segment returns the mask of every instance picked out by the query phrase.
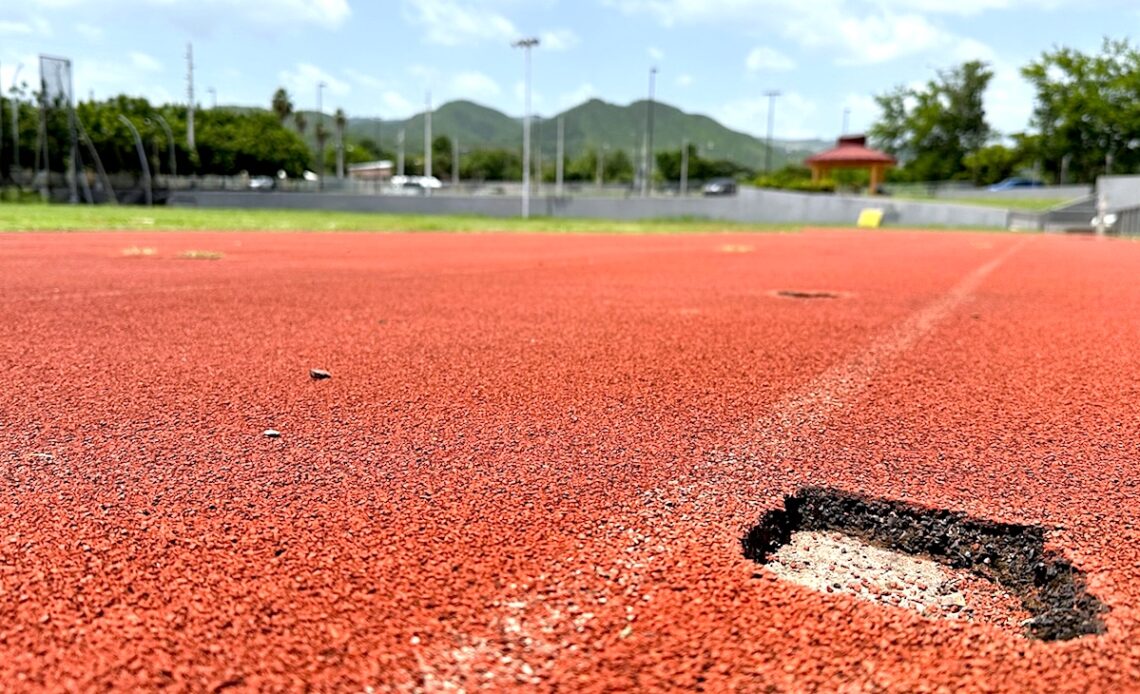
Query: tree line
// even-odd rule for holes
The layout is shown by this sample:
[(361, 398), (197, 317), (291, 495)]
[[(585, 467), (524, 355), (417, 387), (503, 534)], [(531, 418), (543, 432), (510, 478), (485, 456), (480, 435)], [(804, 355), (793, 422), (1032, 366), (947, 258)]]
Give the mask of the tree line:
[(873, 145), (898, 157), (901, 166), (890, 175), (894, 181), (969, 181), (983, 186), (1020, 173), (1054, 183), (1091, 183), (1101, 174), (1135, 172), (1140, 166), (1140, 50), (1128, 41), (1105, 39), (1099, 51), (1087, 52), (1058, 46), (1021, 68), (1021, 74), (1035, 91), (1034, 105), (1028, 131), (1009, 134), (998, 133), (987, 120), (982, 98), (994, 75), (988, 64), (975, 60), (938, 73), (922, 87), (897, 87), (875, 98), (881, 113), (869, 133)]

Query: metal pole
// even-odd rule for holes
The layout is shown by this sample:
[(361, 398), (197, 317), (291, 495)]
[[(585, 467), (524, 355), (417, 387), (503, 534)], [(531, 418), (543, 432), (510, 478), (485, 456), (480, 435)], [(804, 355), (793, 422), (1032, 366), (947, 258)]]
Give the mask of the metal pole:
[[(432, 177), (432, 144), (431, 140), (432, 116), (431, 95), (429, 90), (426, 96), (425, 126), (424, 133), (424, 167), (423, 174), (425, 178)], [(425, 193), (430, 193), (430, 188), (424, 187)]]
[(642, 195), (647, 197), (650, 192), (653, 167), (653, 141), (655, 76), (657, 72), (657, 67), (651, 67), (649, 77), (649, 97), (647, 109), (646, 148), (643, 168)]
[(20, 168), (19, 131), (19, 114), (20, 106), (19, 93), (16, 91), (18, 87), (18, 76), (24, 64), (18, 64), (12, 79), (13, 101), (12, 117), (13, 131), (12, 135), (13, 147), (13, 173), (17, 172)]
[(217, 92), (216, 88), (212, 87), (208, 87), (207, 90), (211, 97), (211, 109), (216, 111), (217, 107)]
[(557, 132), (558, 136), (557, 149), (556, 176), (556, 196), (561, 198), (563, 194), (564, 172), (564, 118), (560, 116), (557, 123)]
[(144, 147), (138, 131), (131, 121), (123, 114), (119, 114), (119, 118), (128, 128), (131, 132), (135, 141), (137, 153), (142, 167), (145, 200), (148, 207), (153, 206), (153, 199), (151, 183), (151, 174)]
[(406, 134), (405, 129), (401, 128), (398, 132), (397, 141), (398, 148), (397, 157), (397, 175), (401, 176), (405, 176), (405, 138)]
[(187, 110), (187, 146), (191, 152), (196, 151), (195, 122), (194, 117), (196, 107), (194, 93), (194, 82), (193, 75), (194, 69), (192, 44), (188, 42), (186, 55), (187, 63), (187, 95), (188, 99)]
[(325, 167), (324, 154), (324, 141), (327, 134), (324, 127), (323, 96), (323, 91), (327, 84), (323, 81), (319, 81), (317, 87), (317, 101), (318, 119), (316, 127), (316, 131), (318, 143), (318, 190), (323, 190), (324, 184)]
[(524, 75), (523, 167), (522, 198), (522, 218), (529, 218), (530, 176), (530, 123), (531, 91), (530, 87), (531, 79), (531, 49), (539, 44), (539, 40), (533, 37), (522, 39), (513, 43), (513, 47), (521, 47), (524, 51), (524, 60), (525, 64)]
[(844, 135), (848, 134), (849, 126), (849, 119), (851, 110), (850, 107), (844, 107), (843, 113), (842, 130), (840, 134)]
[(781, 95), (780, 91), (772, 90), (764, 93), (769, 98), (768, 119), (768, 123), (765, 158), (765, 172), (770, 174), (772, 159), (772, 145), (774, 125), (774, 116), (775, 98)]
[(680, 183), (680, 195), (684, 197), (687, 193), (688, 176), (689, 154), (689, 148), (687, 139), (682, 140), (681, 160)]

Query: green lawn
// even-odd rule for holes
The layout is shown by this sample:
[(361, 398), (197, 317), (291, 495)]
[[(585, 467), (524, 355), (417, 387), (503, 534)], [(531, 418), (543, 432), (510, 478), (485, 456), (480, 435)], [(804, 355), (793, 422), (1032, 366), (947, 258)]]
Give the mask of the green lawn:
[(1036, 212), (1044, 211), (1072, 201), (1068, 198), (1048, 198), (1036, 199), (1024, 198), (966, 197), (957, 198), (947, 197), (934, 197), (919, 195), (900, 194), (893, 197), (902, 200), (908, 200), (924, 202), (970, 205), (1001, 208), (1015, 211)]
[(659, 234), (678, 233), (764, 231), (797, 231), (804, 225), (792, 224), (749, 224), (697, 219), (669, 219), (642, 221), (612, 221), (606, 220), (533, 218), (529, 220), (492, 218), (476, 216), (445, 216), (314, 211), (310, 210), (238, 210), (120, 206), (85, 206), (0, 203), (0, 232), (42, 231), (156, 230), (284, 231), (437, 232), (469, 233), (496, 232)]

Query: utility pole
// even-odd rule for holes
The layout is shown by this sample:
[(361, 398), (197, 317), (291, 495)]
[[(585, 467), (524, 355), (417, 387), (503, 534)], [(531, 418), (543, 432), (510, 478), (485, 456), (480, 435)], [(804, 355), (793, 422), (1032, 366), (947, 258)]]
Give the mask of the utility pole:
[(556, 180), (556, 196), (560, 198), (563, 194), (564, 172), (564, 118), (560, 115), (557, 122), (557, 134), (558, 138), (557, 145)]
[(207, 92), (211, 95), (211, 109), (216, 111), (217, 107), (217, 89), (211, 86), (207, 88)]
[(460, 180), (459, 173), (460, 153), (458, 136), (453, 139), (452, 170), (452, 182), (453, 188), (458, 188)]
[(539, 40), (533, 36), (515, 41), (511, 46), (524, 49), (524, 59), (525, 63), (524, 78), (523, 167), (522, 198), (522, 218), (529, 218), (530, 176), (530, 143), (531, 71), (531, 49), (539, 45)]
[(405, 176), (405, 129), (401, 128), (398, 132), (397, 139), (397, 175), (401, 176)]
[(849, 130), (849, 119), (851, 111), (850, 107), (845, 107), (843, 110), (843, 115), (842, 128), (841, 135), (847, 135)]
[[(424, 168), (423, 175), (426, 177), (432, 177), (432, 150), (431, 131), (432, 125), (431, 120), (432, 116), (431, 95), (429, 90), (426, 95), (425, 125), (424, 134)], [(425, 191), (430, 190), (425, 187)]]
[(18, 86), (18, 76), (24, 64), (19, 63), (16, 68), (12, 81), (13, 99), (12, 116), (13, 134), (12, 132), (13, 150), (13, 173), (18, 172), (20, 168), (19, 133), (19, 116), (20, 104)]
[(687, 139), (682, 139), (681, 159), (680, 182), (679, 191), (681, 196), (685, 196), (687, 193), (689, 156), (689, 147)]
[(327, 85), (324, 81), (319, 81), (317, 87), (317, 101), (318, 119), (315, 127), (318, 141), (318, 190), (323, 190), (325, 170), (324, 143), (327, 136), (324, 124), (323, 99), (323, 91)]
[(193, 50), (192, 43), (188, 43), (186, 56), (187, 64), (187, 94), (188, 98), (187, 119), (187, 144), (188, 148), (192, 153), (196, 151), (195, 126), (194, 122), (195, 109), (194, 80), (193, 76), (194, 72)]
[(781, 92), (777, 90), (770, 90), (763, 94), (769, 98), (767, 137), (766, 143), (765, 162), (765, 174), (770, 173), (772, 162), (772, 147), (774, 124), (774, 115), (775, 101), (776, 97), (780, 96)]
[(650, 192), (653, 167), (653, 145), (655, 77), (657, 73), (657, 67), (650, 68), (649, 79), (649, 98), (647, 104), (647, 121), (643, 169), (642, 192), (643, 197), (648, 196)]

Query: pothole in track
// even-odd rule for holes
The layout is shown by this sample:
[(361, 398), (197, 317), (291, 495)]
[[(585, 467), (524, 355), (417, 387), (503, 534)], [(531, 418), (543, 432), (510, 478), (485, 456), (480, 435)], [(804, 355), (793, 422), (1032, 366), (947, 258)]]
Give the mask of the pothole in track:
[(842, 298), (842, 294), (837, 292), (818, 290), (777, 290), (773, 293), (776, 297), (805, 300), (830, 299), (835, 299)]
[(923, 508), (896, 501), (875, 499), (836, 490), (811, 487), (785, 498), (784, 508), (767, 512), (743, 539), (744, 554), (780, 578), (821, 592), (847, 594), (876, 603), (910, 609), (932, 618), (985, 622), (1044, 641), (1066, 640), (1104, 632), (1105, 605), (1087, 591), (1085, 575), (1060, 553), (1045, 547), (1045, 530), (1039, 526), (998, 523), (947, 510)]

